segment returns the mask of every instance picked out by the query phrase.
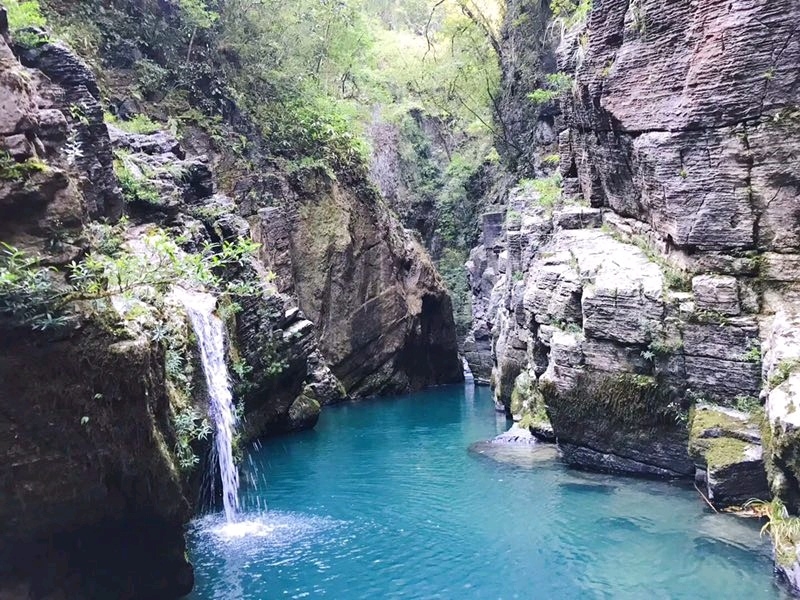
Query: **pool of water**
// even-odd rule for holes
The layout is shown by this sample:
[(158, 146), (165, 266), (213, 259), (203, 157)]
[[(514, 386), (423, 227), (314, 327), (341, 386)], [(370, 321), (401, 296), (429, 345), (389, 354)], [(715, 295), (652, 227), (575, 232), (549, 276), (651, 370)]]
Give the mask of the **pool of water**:
[(772, 578), (767, 541), (759, 537), (757, 524), (710, 512), (693, 489), (671, 484), (580, 473), (563, 467), (553, 455), (506, 452), (494, 458), (467, 449), (473, 442), (488, 439), (507, 428), (507, 421), (495, 413), (486, 388), (443, 387), (412, 395), (326, 408), (316, 430), (270, 440), (250, 453), (244, 470), (242, 522), (226, 527), (219, 513), (194, 521), (189, 532), (190, 555), (196, 569), (195, 600), (301, 598), (364, 599), (393, 598), (440, 599), (708, 599), (731, 598), (752, 600), (784, 598)]

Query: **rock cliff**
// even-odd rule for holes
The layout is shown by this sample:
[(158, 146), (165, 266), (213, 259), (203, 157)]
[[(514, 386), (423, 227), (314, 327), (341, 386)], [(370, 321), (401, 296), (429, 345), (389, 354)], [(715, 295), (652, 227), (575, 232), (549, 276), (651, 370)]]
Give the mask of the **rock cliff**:
[[(381, 198), (365, 181), (341, 181), (313, 169), (292, 176), (273, 168), (274, 195), (249, 194), (247, 203), (221, 192), (215, 169), (226, 157), (197, 153), (199, 134), (183, 143), (167, 131), (131, 133), (107, 123), (95, 74), (72, 50), (33, 29), (20, 45), (8, 35), (5, 11), (0, 9), (0, 232), (4, 277), (0, 307), (0, 428), (2, 432), (0, 478), (0, 597), (169, 598), (187, 594), (193, 584), (192, 566), (186, 561), (183, 529), (199, 502), (200, 473), (208, 461), (207, 405), (197, 352), (186, 316), (168, 293), (172, 281), (141, 274), (174, 265), (166, 277), (196, 273), (198, 285), (225, 282), (216, 310), (228, 327), (229, 367), (244, 422), (240, 445), (259, 436), (313, 427), (323, 405), (353, 397), (461, 380), (450, 299), (427, 255), (386, 211)], [(233, 261), (208, 254), (209, 249), (232, 248), (253, 238), (261, 244), (254, 256), (244, 255)]]
[[(558, 48), (553, 73), (570, 83), (556, 94), (528, 89), (531, 98), (542, 98), (558, 132), (558, 154), (548, 158), (548, 144), (539, 145), (536, 179), (522, 181), (510, 194), (504, 210), (484, 214), (482, 244), (472, 251), (469, 263), (474, 322), (466, 353), (475, 374), (492, 382), (497, 403), (535, 433), (555, 435), (568, 462), (580, 467), (659, 477), (695, 477), (710, 501), (721, 507), (776, 495), (798, 510), (795, 423), (797, 345), (792, 332), (798, 310), (797, 233), (800, 183), (797, 179), (800, 124), (798, 120), (800, 40), (794, 24), (800, 14), (800, 4), (792, 0), (694, 3), (650, 0), (604, 0), (582, 17), (583, 3), (573, 3), (574, 13), (556, 14), (520, 1), (512, 13), (524, 13), (557, 38)], [(546, 71), (548, 50), (544, 43), (538, 61)]]

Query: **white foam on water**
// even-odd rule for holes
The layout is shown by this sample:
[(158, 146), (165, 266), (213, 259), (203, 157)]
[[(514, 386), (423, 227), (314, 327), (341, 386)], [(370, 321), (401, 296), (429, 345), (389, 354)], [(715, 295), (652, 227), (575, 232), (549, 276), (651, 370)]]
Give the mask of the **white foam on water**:
[(233, 547), (241, 549), (253, 548), (263, 552), (279, 551), (283, 548), (293, 548), (305, 541), (316, 540), (324, 532), (338, 528), (345, 523), (326, 517), (276, 511), (268, 512), (250, 512), (240, 513), (238, 521), (232, 523), (228, 522), (219, 514), (211, 514), (194, 521), (190, 527), (192, 537), (203, 540), (203, 546), (208, 550), (216, 548), (216, 552), (227, 552)]
[(247, 537), (265, 537), (271, 535), (277, 527), (260, 521), (247, 520), (230, 523), (227, 522), (211, 530), (216, 537), (225, 540)]

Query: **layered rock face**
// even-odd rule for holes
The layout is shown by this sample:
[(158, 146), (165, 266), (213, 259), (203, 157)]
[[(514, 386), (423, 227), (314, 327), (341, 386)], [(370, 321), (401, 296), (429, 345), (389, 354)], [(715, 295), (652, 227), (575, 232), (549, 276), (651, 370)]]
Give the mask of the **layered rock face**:
[[(185, 558), (182, 526), (191, 512), (171, 449), (176, 444), (166, 392), (163, 349), (146, 338), (119, 339), (93, 320), (78, 316), (75, 327), (55, 333), (38, 333), (16, 326), (4, 316), (0, 323), (2, 346), (0, 365), (2, 484), (0, 540), (0, 593), (9, 598), (45, 597), (59, 590), (68, 597), (177, 596), (192, 589), (192, 570)], [(1, 145), (5, 152), (0, 193), (2, 240), (54, 266), (79, 258), (87, 244), (84, 228), (92, 218), (117, 219), (122, 211), (122, 197), (111, 166), (111, 145), (102, 120), (96, 85), (88, 68), (64, 48), (50, 43), (24, 58), (29, 68), (21, 67), (5, 41), (0, 40)], [(114, 539), (116, 552), (109, 552), (109, 539)]]
[[(711, 500), (721, 506), (776, 493), (797, 503), (791, 402), (796, 351), (790, 324), (796, 319), (798, 197), (797, 163), (800, 39), (793, 28), (800, 6), (794, 1), (708, 3), (607, 0), (594, 6), (586, 24), (567, 25), (558, 53), (558, 69), (574, 82), (560, 100), (558, 168), (511, 193), (505, 212), (485, 214), (482, 245), (475, 249), (468, 264), (473, 292), (475, 324), (468, 357), (476, 373), (493, 380), (498, 404), (533, 428), (549, 420), (569, 462), (583, 467), (664, 477), (698, 476)], [(764, 398), (769, 435), (764, 448), (757, 424)], [(560, 179), (560, 192), (549, 189)]]
[(366, 186), (358, 190), (350, 189), (315, 171), (293, 185), (283, 187), (284, 199), (280, 206), (262, 208), (250, 217), (255, 239), (262, 244), (261, 259), (277, 276), (276, 283), (279, 290), (297, 298), (301, 308), (317, 326), (321, 351), (351, 395), (359, 396), (421, 388), (426, 385), (459, 381), (463, 375), (459, 361), (450, 299), (433, 265), (418, 242), (389, 215), (379, 195)]
[[(54, 293), (67, 288), (65, 266), (91, 253), (124, 252), (125, 257), (147, 254), (147, 237), (157, 231), (180, 241), (180, 253), (199, 254), (209, 245), (254, 238), (263, 244), (257, 256), (224, 269), (222, 279), (256, 285), (261, 293), (221, 298), (216, 309), (228, 328), (229, 370), (244, 414), (242, 442), (263, 435), (314, 427), (322, 406), (355, 395), (411, 389), (461, 379), (449, 299), (430, 260), (384, 209), (381, 199), (368, 188), (354, 189), (316, 174), (301, 182), (282, 179), (288, 193), (277, 210), (262, 198), (244, 208), (217, 190), (210, 158), (188, 153), (171, 133), (131, 134), (104, 123), (97, 82), (88, 67), (65, 46), (44, 40), (30, 48), (13, 45), (5, 30), (5, 12), (0, 13), (0, 240), (39, 261), (28, 268), (50, 267)], [(185, 555), (184, 526), (193, 513), (209, 441), (196, 433), (208, 411), (201, 368), (188, 322), (179, 305), (156, 293), (129, 298), (75, 300), (68, 323), (39, 333), (14, 319), (13, 298), (2, 297), (0, 321), (0, 457), (0, 597), (173, 598), (189, 592), (194, 579)]]

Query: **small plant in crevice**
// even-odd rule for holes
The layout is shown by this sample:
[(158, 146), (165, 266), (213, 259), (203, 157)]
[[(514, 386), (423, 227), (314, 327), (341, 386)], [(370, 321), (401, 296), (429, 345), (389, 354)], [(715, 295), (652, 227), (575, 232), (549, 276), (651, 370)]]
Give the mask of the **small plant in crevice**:
[(763, 407), (760, 401), (757, 397), (745, 395), (740, 395), (735, 397), (734, 401), (734, 405), (737, 410), (751, 414), (758, 411)]
[(8, 152), (0, 150), (0, 181), (17, 182), (23, 182), (36, 173), (44, 172), (48, 169), (47, 165), (37, 158), (29, 158), (18, 163)]
[(575, 27), (579, 27), (586, 23), (592, 7), (592, 0), (551, 0), (550, 5), (550, 9), (553, 15), (553, 26), (560, 30), (562, 39), (566, 31)]
[(560, 162), (561, 158), (559, 154), (548, 154), (542, 158), (542, 163), (549, 166), (557, 166)]
[(552, 321), (551, 325), (556, 328), (567, 333), (574, 335), (583, 335), (583, 328), (579, 324), (561, 319), (557, 319)]
[(754, 340), (749, 340), (749, 347), (747, 351), (743, 354), (742, 359), (748, 362), (755, 363), (760, 363), (762, 359), (761, 349), (760, 342), (756, 339)]
[(559, 71), (558, 73), (548, 74), (545, 80), (546, 82), (544, 87), (538, 88), (527, 94), (528, 100), (536, 106), (542, 106), (556, 100), (563, 94), (571, 89), (574, 83), (573, 79), (567, 74)]
[(791, 359), (783, 359), (778, 363), (768, 381), (768, 385), (769, 389), (773, 389), (777, 387), (787, 380), (800, 366), (800, 359), (796, 358)]
[(800, 518), (790, 515), (786, 507), (778, 497), (769, 502), (753, 499), (743, 505), (757, 516), (767, 520), (761, 530), (762, 535), (766, 533), (771, 537), (775, 551), (775, 558), (780, 565), (787, 566), (792, 565), (797, 559), (796, 549), (800, 541)]
[(211, 426), (207, 418), (203, 417), (194, 407), (187, 407), (175, 413), (173, 420), (173, 425), (175, 430), (176, 440), (175, 452), (177, 457), (179, 466), (182, 471), (191, 471), (199, 462), (199, 458), (194, 450), (193, 445), (197, 440), (206, 440), (211, 433)]
[(702, 392), (698, 392), (691, 389), (686, 389), (686, 397), (690, 403), (695, 404), (707, 404), (711, 402), (707, 395)]

